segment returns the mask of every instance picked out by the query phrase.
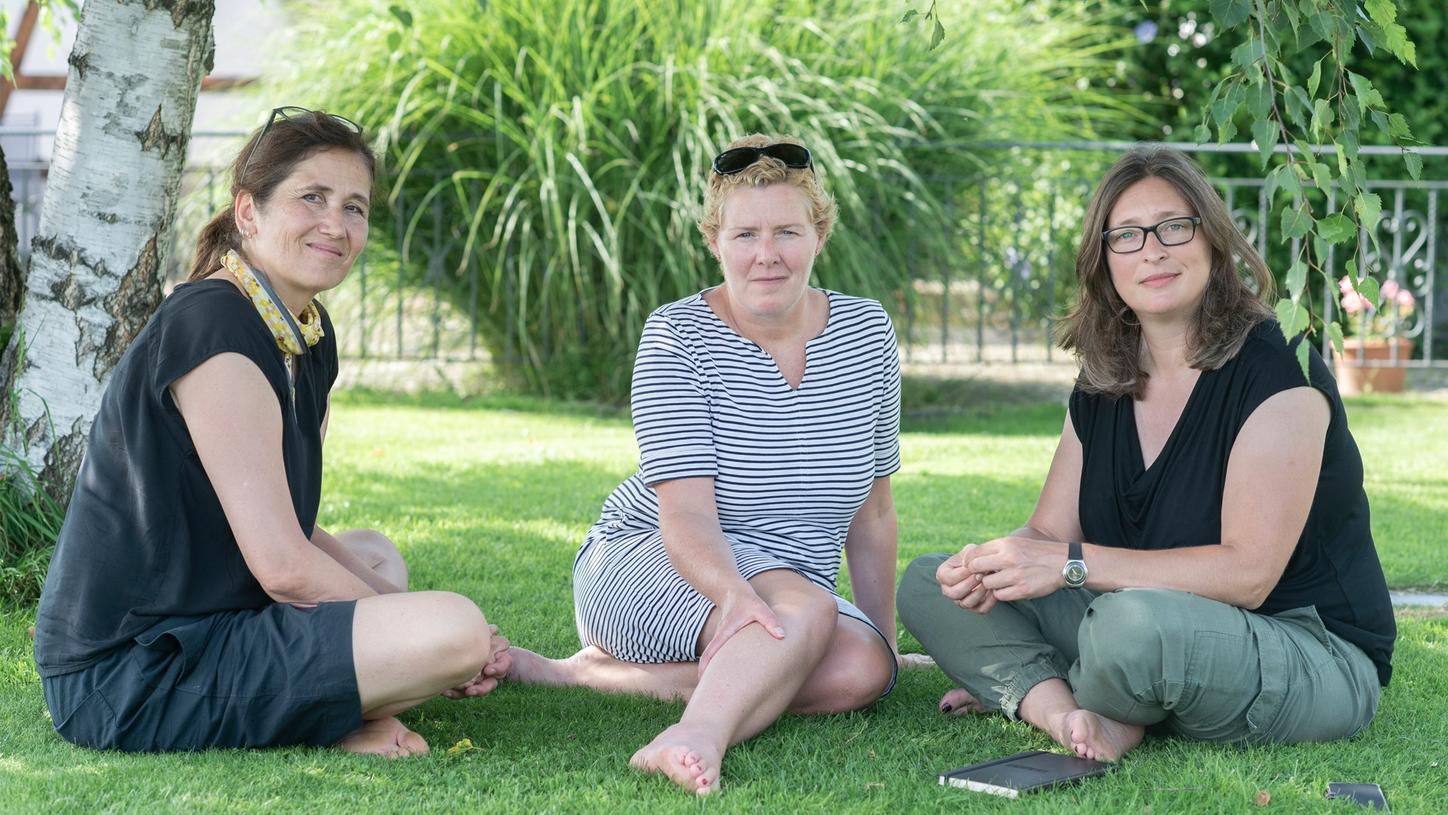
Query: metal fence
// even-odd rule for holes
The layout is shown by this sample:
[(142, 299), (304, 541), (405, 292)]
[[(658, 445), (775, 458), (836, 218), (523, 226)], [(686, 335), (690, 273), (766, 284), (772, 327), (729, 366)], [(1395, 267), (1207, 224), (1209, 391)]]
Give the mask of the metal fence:
[[(949, 257), (923, 258), (911, 272), (915, 290), (898, 301), (896, 318), (907, 354), (922, 361), (996, 363), (1062, 360), (1051, 339), (1052, 322), (1070, 300), (1074, 279), (1074, 255), (1086, 204), (1099, 174), (1132, 142), (999, 143), (941, 146), (975, 151), (988, 171), (977, 177), (934, 178), (955, 226)], [(460, 288), (442, 264), (456, 239), (436, 208), (421, 213), (403, 199), (390, 208), (390, 223), (373, 225), (374, 240), (342, 287), (326, 295), (344, 355), (363, 358), (465, 360), (486, 356), (477, 320), (484, 303), (475, 263)], [(1357, 266), (1412, 293), (1418, 307), (1391, 322), (1391, 333), (1415, 342), (1409, 367), (1448, 367), (1448, 325), (1435, 325), (1435, 319), (1448, 320), (1447, 288), (1437, 285), (1445, 265), (1440, 237), (1448, 220), (1440, 201), (1448, 187), (1448, 147), (1419, 149), (1426, 160), (1423, 180), (1384, 178), (1392, 166), (1385, 163), (1368, 187), (1382, 196), (1384, 217), (1378, 227), (1379, 255), (1362, 239)], [(191, 237), (225, 201), (228, 181), (222, 162), (241, 144), (241, 132), (195, 132), (167, 256), (166, 277), (171, 284), (184, 278), (191, 254)], [(1275, 269), (1284, 269), (1299, 247), (1274, 238), (1281, 202), (1267, 201), (1262, 177), (1243, 172), (1213, 177), (1238, 225)], [(46, 162), (10, 154), (19, 140), (49, 137), (45, 130), (0, 128), (0, 144), (5, 144), (17, 207), (17, 233), (24, 252), (38, 225)], [(1339, 246), (1324, 259), (1327, 273), (1309, 295), (1314, 313), (1333, 319), (1340, 305), (1335, 283), (1347, 261)], [(1253, 145), (1172, 145), (1209, 163), (1257, 153)], [(1397, 149), (1364, 147), (1368, 160), (1400, 163)], [(1338, 202), (1309, 189), (1306, 193), (1318, 213)], [(385, 241), (376, 240), (381, 229), (390, 230)]]

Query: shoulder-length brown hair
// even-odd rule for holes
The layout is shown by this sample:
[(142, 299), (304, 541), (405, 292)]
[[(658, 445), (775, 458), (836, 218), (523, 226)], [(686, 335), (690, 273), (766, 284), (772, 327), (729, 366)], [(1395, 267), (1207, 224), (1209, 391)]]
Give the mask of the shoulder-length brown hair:
[(200, 232), (188, 281), (202, 280), (221, 267), (221, 259), (229, 249), (242, 253), (241, 237), (235, 221), (235, 200), (242, 191), (250, 192), (257, 206), (265, 207), (278, 186), (289, 177), (298, 164), (323, 150), (338, 149), (355, 153), (364, 163), (371, 179), (375, 182), (376, 157), (359, 131), (323, 111), (309, 111), (304, 115), (276, 118), (270, 126), (255, 130), (232, 162), (232, 180), (229, 204), (205, 225)]
[[(1200, 370), (1215, 370), (1236, 356), (1252, 328), (1272, 313), (1266, 304), (1272, 298), (1275, 286), (1265, 262), (1235, 225), (1225, 205), (1198, 165), (1183, 152), (1167, 148), (1142, 148), (1129, 151), (1110, 168), (1095, 191), (1085, 217), (1084, 230), (1076, 259), (1078, 301), (1060, 323), (1060, 348), (1076, 353), (1081, 369), (1076, 385), (1086, 392), (1141, 397), (1148, 376), (1141, 366), (1142, 344), (1139, 320), (1118, 294), (1112, 282), (1102, 234), (1111, 211), (1122, 192), (1145, 178), (1161, 178), (1174, 186), (1201, 220), (1198, 237), (1209, 241), (1211, 257), (1209, 279), (1192, 328), (1187, 355), (1188, 364)], [(1249, 274), (1255, 283), (1255, 293), (1245, 280)]]

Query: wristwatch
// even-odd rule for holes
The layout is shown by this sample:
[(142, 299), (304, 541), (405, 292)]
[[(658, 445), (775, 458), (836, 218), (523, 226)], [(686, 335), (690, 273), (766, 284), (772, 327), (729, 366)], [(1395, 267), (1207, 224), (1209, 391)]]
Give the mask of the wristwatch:
[(1082, 544), (1072, 540), (1068, 545), (1068, 559), (1062, 571), (1062, 576), (1066, 586), (1073, 588), (1079, 588), (1085, 585), (1088, 575), (1088, 569), (1083, 559)]

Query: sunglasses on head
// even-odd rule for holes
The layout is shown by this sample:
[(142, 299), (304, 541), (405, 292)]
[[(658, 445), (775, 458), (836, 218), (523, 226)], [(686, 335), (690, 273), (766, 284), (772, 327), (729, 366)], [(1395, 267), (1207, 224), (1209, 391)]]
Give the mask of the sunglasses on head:
[(273, 109), (267, 123), (253, 142), (238, 179), (244, 179), (255, 152), (278, 119), (293, 121), (322, 116), (342, 125), (360, 136), (364, 129), (355, 122), (345, 117), (335, 114), (321, 113), (299, 106), (281, 106)]
[(812, 169), (812, 155), (806, 147), (791, 143), (777, 143), (759, 147), (739, 147), (723, 151), (712, 160), (713, 171), (720, 175), (730, 175), (737, 174), (766, 156), (779, 160), (791, 169)]

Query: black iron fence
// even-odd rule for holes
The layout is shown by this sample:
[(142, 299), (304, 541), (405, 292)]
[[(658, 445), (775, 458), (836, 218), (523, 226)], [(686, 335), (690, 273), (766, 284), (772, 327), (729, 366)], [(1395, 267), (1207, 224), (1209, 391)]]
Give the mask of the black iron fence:
[[(1074, 256), (1086, 204), (1097, 177), (1130, 143), (1102, 142), (1011, 143), (1001, 142), (940, 147), (971, 150), (982, 158), (979, 176), (933, 179), (954, 224), (948, 252), (918, 259), (912, 292), (892, 304), (907, 355), (924, 361), (1002, 363), (1061, 360), (1051, 341), (1051, 324), (1069, 302), (1074, 284)], [(445, 257), (455, 257), (460, 232), (444, 222), (437, 199), (420, 207), (406, 199), (392, 202), (389, 223), (373, 223), (374, 239), (345, 284), (324, 298), (338, 327), (342, 353), (348, 356), (387, 359), (476, 359), (487, 355), (478, 329), (480, 309), (507, 308), (510, 292), (481, 292), (476, 262), (464, 270), (460, 289), (456, 269), (444, 268)], [(1438, 285), (1445, 265), (1442, 236), (1448, 216), (1441, 203), (1448, 186), (1448, 147), (1420, 148), (1426, 167), (1421, 181), (1389, 177), (1402, 164), (1396, 148), (1365, 147), (1362, 152), (1383, 164), (1367, 187), (1382, 197), (1384, 217), (1377, 228), (1377, 244), (1360, 239), (1356, 266), (1410, 294), (1414, 306), (1372, 318), (1360, 311), (1348, 322), (1350, 334), (1382, 333), (1413, 341), (1409, 367), (1448, 367), (1448, 287)], [(1286, 269), (1299, 246), (1275, 238), (1281, 203), (1267, 200), (1252, 145), (1174, 145), (1206, 163), (1236, 222), (1274, 269)], [(192, 236), (225, 201), (229, 181), (221, 164), (242, 142), (240, 132), (196, 132), (191, 139), (191, 159), (167, 254), (167, 280), (183, 279), (190, 261)], [(12, 149), (49, 132), (0, 128), (0, 144), (21, 156), (7, 157), (17, 206), (17, 231), (23, 253), (38, 223), (47, 164)], [(1334, 320), (1343, 303), (1336, 283), (1348, 260), (1339, 246), (1325, 257), (1326, 274), (1311, 287), (1312, 312)], [(1338, 202), (1310, 188), (1305, 193), (1318, 213)]]

